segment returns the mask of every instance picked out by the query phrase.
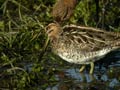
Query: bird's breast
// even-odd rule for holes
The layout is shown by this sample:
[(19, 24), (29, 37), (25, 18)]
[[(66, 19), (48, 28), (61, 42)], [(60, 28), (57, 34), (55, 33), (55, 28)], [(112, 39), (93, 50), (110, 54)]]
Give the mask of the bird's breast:
[(54, 53), (56, 54), (66, 61), (71, 62), (69, 63), (84, 64), (90, 64), (88, 63), (96, 61), (102, 58), (108, 53), (112, 50), (115, 48), (113, 48), (107, 47), (97, 51), (85, 51), (78, 47), (74, 44), (70, 44), (69, 42), (69, 44), (66, 42), (62, 43), (64, 42), (56, 42), (56, 44), (53, 44), (53, 48), (52, 48)]

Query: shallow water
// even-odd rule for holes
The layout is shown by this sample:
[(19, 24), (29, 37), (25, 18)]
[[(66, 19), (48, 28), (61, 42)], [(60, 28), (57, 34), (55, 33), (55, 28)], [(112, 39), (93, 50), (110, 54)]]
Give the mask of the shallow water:
[[(77, 68), (75, 68), (67, 69), (62, 72), (62, 71), (58, 74), (56, 76), (57, 80), (58, 78), (60, 82), (58, 82), (55, 86), (51, 87), (49, 87), (45, 90), (120, 90), (120, 67), (116, 67), (114, 68), (110, 66), (112, 68), (107, 69), (103, 68), (101, 70), (97, 70), (97, 66), (94, 73), (95, 74), (89, 74), (88, 71), (84, 71), (83, 73), (79, 73), (79, 69)], [(102, 72), (103, 71), (105, 72)]]
[(81, 73), (80, 74), (79, 69), (79, 68), (75, 66), (77, 65), (71, 65), (73, 66), (67, 69), (65, 69), (59, 70), (61, 71), (57, 74), (56, 75), (56, 79), (60, 81), (54, 86), (50, 87), (49, 87), (45, 90), (120, 90), (120, 56), (119, 54), (114, 57), (110, 57), (108, 56), (99, 61), (95, 63), (95, 67), (94, 72), (93, 74), (89, 74), (89, 64), (86, 69), (86, 70)]

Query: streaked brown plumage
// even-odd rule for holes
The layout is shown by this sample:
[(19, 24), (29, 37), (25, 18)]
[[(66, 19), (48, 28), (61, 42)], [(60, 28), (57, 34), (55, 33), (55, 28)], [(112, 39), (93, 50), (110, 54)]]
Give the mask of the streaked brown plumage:
[(52, 15), (57, 22), (61, 22), (65, 20), (69, 19), (72, 14), (75, 7), (77, 3), (77, 0), (58, 0), (53, 7), (52, 14)]
[(69, 62), (79, 64), (83, 64), (82, 68), (80, 70), (81, 72), (85, 68), (85, 64), (91, 64), (90, 74), (91, 73), (93, 73), (94, 65), (93, 61), (94, 62), (105, 56), (108, 53), (116, 49), (120, 48), (120, 33), (113, 32), (109, 32), (93, 28), (89, 27), (84, 27), (72, 25), (63, 27), (65, 28), (60, 27), (60, 25), (55, 23), (50, 23), (46, 28), (46, 33), (47, 33), (49, 38), (51, 41), (51, 47), (54, 53), (55, 53), (61, 57), (63, 59)]

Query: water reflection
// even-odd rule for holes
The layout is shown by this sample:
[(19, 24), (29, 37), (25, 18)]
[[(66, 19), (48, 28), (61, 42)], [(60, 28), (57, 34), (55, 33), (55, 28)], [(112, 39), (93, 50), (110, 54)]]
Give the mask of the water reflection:
[[(106, 73), (102, 74), (98, 73), (100, 72), (93, 73), (95, 74), (90, 74), (87, 72), (79, 73), (79, 69), (68, 69), (64, 72), (68, 73), (66, 75), (70, 76), (72, 78), (76, 79), (76, 82), (84, 82), (89, 83), (95, 81), (100, 81), (105, 82), (110, 81), (109, 85), (110, 87), (114, 87), (114, 86), (119, 84), (120, 83), (119, 80), (116, 79), (120, 76), (118, 74), (118, 77), (114, 77), (111, 79), (109, 78), (109, 74), (106, 70)], [(118, 69), (116, 70), (119, 70), (120, 68)]]
[[(87, 70), (82, 73), (79, 73), (79, 68), (75, 68), (67, 69), (62, 72), (61, 71), (62, 75), (61, 74), (57, 74), (58, 79), (59, 77), (60, 82), (57, 82), (59, 83), (55, 86), (50, 88), (45, 89), (48, 90), (120, 90), (120, 67), (112, 67), (112, 65), (111, 65), (107, 67), (109, 67), (109, 69), (107, 69), (104, 67), (103, 67), (99, 70), (98, 66), (95, 67), (95, 71), (94, 74), (89, 74), (89, 72)], [(101, 71), (103, 70), (104, 72)], [(118, 63), (117, 64), (118, 66)]]

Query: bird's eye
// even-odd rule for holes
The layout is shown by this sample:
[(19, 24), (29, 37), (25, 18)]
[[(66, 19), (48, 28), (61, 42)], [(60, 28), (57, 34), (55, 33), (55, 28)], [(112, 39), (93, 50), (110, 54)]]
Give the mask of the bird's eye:
[(51, 29), (46, 32), (49, 33), (50, 33), (54, 30), (52, 29)]

